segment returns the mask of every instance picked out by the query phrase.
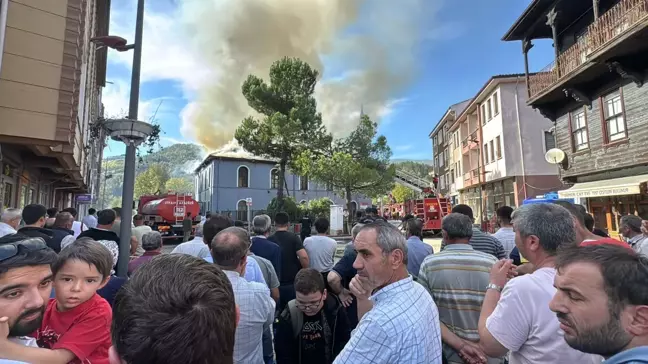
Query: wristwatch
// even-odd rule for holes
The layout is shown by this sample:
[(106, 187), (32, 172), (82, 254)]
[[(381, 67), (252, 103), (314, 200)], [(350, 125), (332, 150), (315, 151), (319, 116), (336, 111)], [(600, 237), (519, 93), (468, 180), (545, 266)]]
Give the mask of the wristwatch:
[(503, 287), (497, 285), (493, 283), (489, 283), (486, 288), (488, 291), (488, 289), (492, 289), (497, 291), (501, 293), (503, 288)]

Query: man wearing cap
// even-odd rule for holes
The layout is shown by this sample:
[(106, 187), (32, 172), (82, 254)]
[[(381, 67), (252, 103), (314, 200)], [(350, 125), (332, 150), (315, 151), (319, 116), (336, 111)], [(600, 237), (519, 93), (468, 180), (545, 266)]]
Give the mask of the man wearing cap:
[[(40, 327), (52, 288), (52, 275), (51, 266), (57, 258), (56, 253), (47, 246), (42, 238), (33, 238), (18, 234), (13, 234), (0, 238), (0, 335), (8, 336), (11, 341), (28, 346), (37, 346), (35, 339), (26, 336), (35, 331)], [(0, 364), (15, 364), (19, 362), (3, 359), (0, 351)]]

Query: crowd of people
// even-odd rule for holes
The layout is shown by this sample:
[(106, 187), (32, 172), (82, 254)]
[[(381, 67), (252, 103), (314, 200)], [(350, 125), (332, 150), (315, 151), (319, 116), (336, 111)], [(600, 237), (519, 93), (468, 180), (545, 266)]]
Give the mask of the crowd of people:
[(79, 222), (76, 210), (48, 211), (43, 205), (29, 205), (22, 209), (5, 209), (0, 215), (0, 363), (275, 363), (279, 364), (446, 363), (648, 363), (648, 265), (646, 237), (640, 217), (625, 216), (619, 226), (626, 242), (595, 234), (583, 207), (563, 202), (500, 208), (497, 212), (500, 229), (492, 236), (475, 227), (471, 208), (457, 204), (442, 222), (442, 251), (436, 252), (423, 240), (421, 220), (410, 216), (403, 223), (405, 233), (370, 212), (351, 229), (351, 239), (338, 262), (335, 258), (338, 242), (328, 235), (329, 221), (322, 217), (307, 222), (299, 235), (292, 232), (288, 215), (279, 211), (276, 216), (258, 215), (250, 223), (251, 234), (229, 217), (211, 213), (197, 228), (193, 238), (177, 246), (171, 254), (162, 254), (162, 236), (142, 223), (142, 216), (133, 217), (129, 279), (113, 275), (119, 259), (119, 210), (92, 211)]

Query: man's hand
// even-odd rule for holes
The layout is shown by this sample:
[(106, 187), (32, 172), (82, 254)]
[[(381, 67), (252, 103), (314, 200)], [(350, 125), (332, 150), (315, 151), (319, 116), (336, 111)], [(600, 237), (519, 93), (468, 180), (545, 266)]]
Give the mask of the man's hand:
[(344, 288), (338, 296), (341, 302), (344, 307), (349, 307), (353, 301), (353, 296), (349, 290), (345, 289)]
[(502, 259), (495, 263), (492, 268), (490, 274), (490, 283), (494, 284), (500, 287), (504, 287), (508, 280), (509, 280), (509, 276), (514, 268), (512, 260), (508, 259)]
[(351, 281), (349, 285), (350, 290), (353, 295), (359, 299), (368, 300), (372, 293), (374, 288), (368, 277), (363, 277), (357, 274)]
[(480, 348), (472, 343), (464, 341), (465, 344), (461, 348), (458, 353), (460, 357), (464, 360), (465, 363), (472, 364), (487, 364), (487, 357)]

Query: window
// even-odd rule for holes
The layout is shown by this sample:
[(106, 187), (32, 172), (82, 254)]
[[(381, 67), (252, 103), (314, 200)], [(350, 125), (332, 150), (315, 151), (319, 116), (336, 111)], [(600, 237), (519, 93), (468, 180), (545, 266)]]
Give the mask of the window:
[(551, 149), (557, 148), (556, 147), (556, 143), (555, 138), (553, 132), (549, 131), (544, 131), (545, 152)]
[(492, 119), (492, 99), (489, 99), (487, 102), (487, 112), (488, 120)]
[(616, 91), (604, 97), (603, 102), (603, 106), (604, 118), (606, 123), (605, 125), (607, 133), (607, 142), (611, 142), (622, 139), (627, 138), (624, 116), (623, 103), (622, 96), (620, 91)]
[(502, 157), (501, 139), (500, 135), (499, 137), (498, 135), (496, 138), (496, 155), (497, 159), (501, 159)]
[(488, 142), (485, 144), (484, 145), (484, 149), (483, 153), (484, 161), (485, 163), (489, 163)]
[(491, 161), (495, 161), (494, 143), (492, 139), (490, 142), (490, 159)]
[(300, 179), (300, 190), (303, 191), (304, 191), (308, 190), (308, 177), (304, 176), (301, 176)]
[(445, 189), (445, 175), (441, 175), (440, 178), (440, 187), (441, 189)]
[(481, 105), (481, 110), (482, 124), (485, 125), (487, 121), (486, 116), (486, 105), (484, 104)]
[(240, 166), (239, 166), (237, 171), (238, 179), (237, 187), (242, 188), (248, 188), (249, 186), (249, 171), (248, 167), (242, 165)]
[(499, 105), (498, 94), (497, 92), (493, 94), (493, 101), (494, 115), (498, 115), (499, 113)]
[(450, 182), (451, 184), (455, 183), (455, 171), (454, 169), (450, 171)]
[(247, 217), (248, 213), (247, 212), (248, 208), (247, 203), (245, 200), (239, 200), (237, 204), (237, 220), (243, 221), (247, 221)]
[(574, 151), (577, 151), (589, 148), (588, 139), (588, 135), (586, 115), (584, 110), (579, 111), (570, 113), (571, 127), (572, 132), (573, 144)]
[(13, 206), (12, 199), (12, 193), (13, 185), (9, 183), (5, 182), (4, 187), (4, 191), (3, 202), (4, 208), (8, 208), (12, 206)]
[(273, 189), (278, 189), (279, 185), (279, 175), (280, 177), (279, 169), (275, 168), (273, 168), (270, 173), (270, 188)]
[(438, 166), (443, 167), (445, 164), (444, 165), (445, 161), (444, 152), (443, 150), (440, 154), (440, 165)]

